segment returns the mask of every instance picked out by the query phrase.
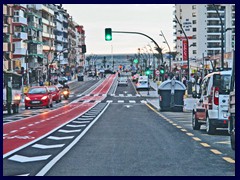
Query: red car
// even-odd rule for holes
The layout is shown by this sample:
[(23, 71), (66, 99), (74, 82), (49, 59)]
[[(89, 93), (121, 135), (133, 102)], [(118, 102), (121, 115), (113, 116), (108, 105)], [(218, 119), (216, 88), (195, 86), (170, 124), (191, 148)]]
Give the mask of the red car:
[(48, 108), (53, 106), (52, 94), (46, 86), (33, 86), (35, 87), (31, 87), (27, 93), (25, 93), (25, 109), (28, 109), (29, 106), (31, 108), (36, 107), (42, 107), (46, 106)]
[(51, 91), (49, 92), (52, 92), (52, 97), (53, 101), (54, 101), (58, 102), (56, 103), (61, 102), (61, 92), (57, 86), (53, 85), (51, 86), (50, 86), (47, 88)]

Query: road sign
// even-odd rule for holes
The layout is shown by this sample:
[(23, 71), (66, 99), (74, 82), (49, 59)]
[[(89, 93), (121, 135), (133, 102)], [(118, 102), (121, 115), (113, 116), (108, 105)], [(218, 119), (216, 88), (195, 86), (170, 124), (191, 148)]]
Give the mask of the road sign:
[(155, 74), (158, 75), (160, 74), (159, 70), (156, 70)]

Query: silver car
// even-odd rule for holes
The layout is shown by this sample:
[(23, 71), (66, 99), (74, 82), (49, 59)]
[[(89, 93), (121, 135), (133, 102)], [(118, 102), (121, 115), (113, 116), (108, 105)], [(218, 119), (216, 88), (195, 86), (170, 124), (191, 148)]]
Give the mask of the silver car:
[(129, 86), (128, 85), (128, 81), (127, 77), (119, 77), (118, 80), (118, 86), (123, 85)]

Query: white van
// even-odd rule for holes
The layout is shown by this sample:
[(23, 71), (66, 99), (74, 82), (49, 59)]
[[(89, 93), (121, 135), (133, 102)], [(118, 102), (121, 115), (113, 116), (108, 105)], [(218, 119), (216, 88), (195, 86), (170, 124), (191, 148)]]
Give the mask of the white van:
[(204, 77), (204, 78), (201, 84), (200, 95), (201, 93), (200, 98), (198, 102), (194, 105), (194, 108), (192, 112), (192, 126), (194, 130), (199, 130), (202, 124), (206, 124), (206, 130), (208, 134), (214, 134), (217, 127), (218, 128), (227, 128), (228, 126), (228, 109), (229, 103), (228, 105), (230, 89), (231, 75), (231, 71), (218, 71), (220, 72), (215, 72), (211, 73)]
[(148, 76), (139, 76), (138, 81), (136, 85), (136, 89), (138, 90), (142, 89), (146, 89), (149, 90), (150, 88), (149, 83)]

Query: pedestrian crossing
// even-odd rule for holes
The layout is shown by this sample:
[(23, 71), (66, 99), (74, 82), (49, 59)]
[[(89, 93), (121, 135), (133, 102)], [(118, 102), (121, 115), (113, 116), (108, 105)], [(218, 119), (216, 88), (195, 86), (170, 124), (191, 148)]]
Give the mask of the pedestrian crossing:
[(116, 97), (139, 97), (142, 95), (138, 94), (133, 94), (135, 95), (131, 94), (112, 94), (109, 96)]
[(116, 104), (114, 103), (123, 104), (127, 104), (125, 103), (129, 104), (127, 103), (131, 104), (142, 103), (143, 104), (148, 103), (144, 100), (108, 100), (105, 102), (109, 103), (113, 103)]

